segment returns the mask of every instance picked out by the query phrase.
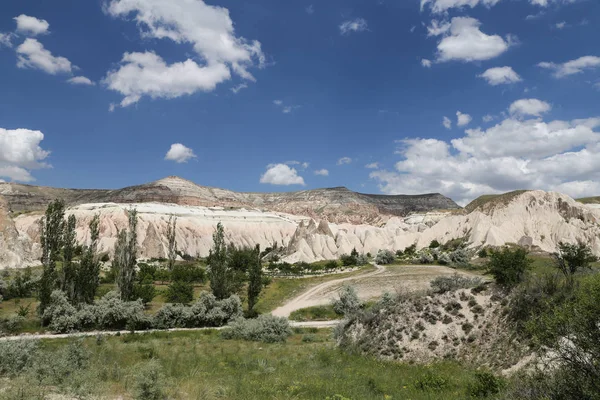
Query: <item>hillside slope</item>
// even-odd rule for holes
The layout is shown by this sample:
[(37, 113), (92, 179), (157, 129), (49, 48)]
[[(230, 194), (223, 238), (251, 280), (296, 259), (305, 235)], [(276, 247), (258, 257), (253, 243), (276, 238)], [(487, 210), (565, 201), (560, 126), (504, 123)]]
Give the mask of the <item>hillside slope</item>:
[(412, 212), (424, 212), (439, 209), (459, 209), (460, 207), (450, 199), (439, 194), (407, 195), (392, 196), (363, 194), (354, 192), (342, 187), (281, 193), (237, 193), (229, 190), (202, 186), (178, 177), (168, 177), (151, 183), (114, 190), (95, 190), (61, 189), (10, 183), (0, 183), (0, 195), (6, 199), (12, 212), (18, 213), (43, 210), (49, 202), (56, 198), (62, 198), (70, 206), (94, 203), (168, 203), (187, 206), (219, 207), (243, 207), (282, 212), (327, 220), (332, 222), (368, 223), (375, 224), (385, 222), (389, 216), (405, 216)]

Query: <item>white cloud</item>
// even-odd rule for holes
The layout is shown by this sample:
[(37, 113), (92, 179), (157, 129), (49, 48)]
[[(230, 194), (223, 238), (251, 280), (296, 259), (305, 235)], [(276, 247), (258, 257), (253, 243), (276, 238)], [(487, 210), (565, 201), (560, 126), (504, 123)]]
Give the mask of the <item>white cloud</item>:
[(484, 79), (491, 85), (494, 86), (502, 84), (507, 84), (519, 82), (523, 79), (509, 66), (500, 67), (490, 68), (480, 75), (477, 76)]
[(12, 38), (15, 36), (11, 33), (0, 33), (0, 49), (2, 46), (7, 47), (12, 47)]
[(22, 14), (14, 18), (17, 24), (17, 32), (23, 34), (31, 36), (35, 36), (48, 33), (49, 23), (45, 20), (40, 19)]
[(215, 89), (216, 85), (230, 78), (230, 70), (223, 64), (209, 64), (203, 67), (190, 59), (169, 65), (159, 56), (151, 52), (144, 53), (125, 53), (120, 66), (117, 70), (110, 71), (103, 81), (110, 89), (121, 93), (124, 97), (120, 104), (125, 107), (137, 102), (144, 96), (148, 96), (154, 99), (159, 98), (171, 99), (186, 95), (190, 95), (199, 91), (209, 92)]
[(451, 129), (452, 127), (452, 122), (448, 117), (444, 116), (442, 125), (447, 129)]
[(375, 162), (365, 165), (365, 168), (370, 169), (377, 169), (381, 166), (380, 165), (378, 162)]
[(20, 68), (27, 68), (38, 69), (50, 74), (55, 75), (59, 73), (71, 73), (72, 69), (71, 63), (67, 58), (53, 56), (51, 52), (44, 48), (44, 47), (37, 39), (27, 38), (16, 50), (18, 56), (17, 65)]
[(567, 23), (564, 21), (560, 22), (555, 24), (555, 28), (556, 28), (560, 30), (565, 29), (563, 28), (567, 27)]
[(342, 157), (337, 161), (337, 165), (344, 165), (352, 163), (352, 158), (348, 157)]
[(44, 138), (43, 132), (24, 129), (9, 130), (0, 128), (0, 177), (18, 181), (29, 182), (35, 180), (31, 175), (30, 170), (51, 167), (43, 161), (47, 158), (50, 152), (42, 149), (39, 144)]
[(245, 83), (242, 83), (230, 89), (234, 94), (236, 94), (243, 89), (247, 88), (249, 86)]
[(421, 65), (426, 68), (430, 68), (432, 66), (432, 62), (430, 60), (426, 59), (422, 59), (421, 61)]
[(353, 32), (360, 32), (368, 30), (368, 25), (366, 20), (362, 18), (356, 18), (356, 19), (343, 22), (339, 27), (341, 35), (347, 35)]
[(510, 46), (514, 43), (515, 39), (509, 35), (506, 40), (498, 35), (488, 35), (480, 30), (481, 23), (476, 19), (468, 17), (454, 17), (450, 23), (441, 24), (433, 24), (428, 29), (430, 36), (443, 36), (437, 46), (437, 62), (445, 62), (455, 60), (468, 62), (488, 60), (496, 57), (507, 51)]
[(421, 11), (428, 5), (433, 13), (443, 13), (447, 11), (452, 8), (462, 8), (467, 6), (473, 8), (480, 4), (489, 7), (493, 6), (501, 0), (421, 0)]
[(77, 85), (87, 85), (91, 86), (96, 84), (88, 78), (83, 76), (77, 76), (75, 77), (71, 78), (66, 82)]
[(308, 162), (302, 162), (294, 160), (290, 161), (288, 161), (283, 164), (290, 165), (297, 165), (301, 167), (302, 169), (306, 169), (309, 167), (310, 163)]
[(482, 118), (483, 122), (488, 123), (494, 120), (495, 118), (495, 117), (489, 114), (482, 116)]
[(542, 62), (538, 64), (538, 66), (547, 69), (553, 70), (555, 78), (560, 78), (584, 72), (587, 69), (591, 69), (600, 68), (600, 57), (594, 56), (585, 56), (561, 64), (557, 64), (552, 62)]
[(291, 113), (292, 111), (301, 107), (302, 106), (296, 105), (284, 105), (284, 102), (281, 100), (274, 100), (273, 103), (275, 105), (281, 109), (282, 113), (287, 114)]
[(305, 9), (306, 13), (309, 14), (313, 14), (315, 11), (314, 7), (312, 4), (308, 6)]
[(521, 116), (541, 116), (541, 114), (546, 113), (551, 110), (552, 106), (548, 103), (537, 99), (521, 99), (512, 103), (509, 108), (509, 112), (514, 115)]
[[(234, 26), (227, 8), (207, 5), (201, 0), (111, 0), (104, 8), (105, 12), (111, 16), (124, 18), (133, 15), (143, 38), (169, 39), (177, 43), (189, 43), (205, 63), (202, 67), (190, 59), (182, 63), (176, 63), (169, 67), (170, 73), (165, 73), (166, 65), (162, 59), (140, 62), (133, 61), (135, 71), (144, 74), (151, 82), (151, 88), (144, 84), (149, 90), (139, 91), (140, 80), (131, 75), (121, 77), (122, 88), (117, 91), (135, 93), (123, 101), (130, 104), (137, 101), (144, 94), (149, 93), (155, 97), (173, 98), (183, 94), (190, 94), (198, 90), (213, 91), (216, 85), (231, 78), (231, 71), (245, 80), (256, 80), (249, 70), (253, 67), (264, 67), (266, 60), (259, 41), (250, 41), (235, 35)], [(152, 53), (126, 53), (124, 59), (132, 55), (145, 55), (148, 59)], [(184, 77), (174, 76), (175, 71), (184, 73)], [(189, 82), (192, 87), (187, 90), (183, 89)], [(128, 86), (135, 86), (135, 90), (129, 90)], [(148, 72), (144, 71), (147, 67), (152, 69)]]
[(185, 163), (191, 159), (198, 157), (194, 154), (193, 150), (180, 143), (176, 143), (171, 145), (171, 146), (165, 157), (165, 160), (174, 161), (177, 163)]
[(472, 121), (472, 117), (468, 114), (464, 114), (459, 111), (458, 110), (456, 114), (457, 118), (457, 125), (458, 127), (462, 127), (467, 125)]
[(326, 169), (321, 169), (319, 170), (315, 170), (314, 173), (316, 175), (323, 176), (327, 176), (329, 175), (329, 171)]
[(260, 179), (260, 183), (266, 184), (279, 185), (305, 185), (304, 179), (300, 176), (298, 174), (297, 170), (285, 164), (271, 164), (267, 166), (267, 171), (262, 175)]
[(557, 121), (545, 122), (538, 119), (520, 120), (511, 117), (486, 130), (476, 129), (467, 130), (465, 136), (447, 142), (436, 139), (408, 139), (401, 141), (400, 153), (403, 157), (396, 165), (396, 171), (381, 170), (372, 172), (370, 177), (380, 182), (380, 188), (384, 193), (395, 194), (403, 193), (410, 194), (429, 192), (441, 192), (463, 204), (480, 195), (526, 188), (563, 191), (572, 196), (597, 195), (600, 191), (600, 133), (593, 130), (600, 127), (600, 118), (592, 118), (570, 121)]
[[(473, 8), (479, 5), (489, 8), (500, 2), (500, 0), (421, 0), (421, 10), (422, 12), (427, 5), (431, 10), (432, 13), (441, 14), (448, 12), (451, 8), (461, 8), (468, 7)], [(568, 4), (575, 2), (577, 0), (527, 0), (530, 4), (543, 7), (547, 7), (549, 3)]]

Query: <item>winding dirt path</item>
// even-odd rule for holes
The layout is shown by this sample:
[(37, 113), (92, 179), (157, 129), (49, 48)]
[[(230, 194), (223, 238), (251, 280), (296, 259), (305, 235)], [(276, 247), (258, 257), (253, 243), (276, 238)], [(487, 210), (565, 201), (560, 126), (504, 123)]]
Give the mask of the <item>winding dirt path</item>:
[(325, 282), (311, 288), (285, 304), (275, 309), (271, 314), (275, 316), (284, 317), (289, 317), (292, 312), (300, 309), (317, 305), (318, 301), (314, 299), (318, 293), (323, 292), (332, 287), (338, 286), (342, 283), (354, 280), (362, 279), (375, 276), (384, 273), (387, 269), (383, 266), (372, 264), (376, 267), (376, 271), (369, 272), (367, 273)]

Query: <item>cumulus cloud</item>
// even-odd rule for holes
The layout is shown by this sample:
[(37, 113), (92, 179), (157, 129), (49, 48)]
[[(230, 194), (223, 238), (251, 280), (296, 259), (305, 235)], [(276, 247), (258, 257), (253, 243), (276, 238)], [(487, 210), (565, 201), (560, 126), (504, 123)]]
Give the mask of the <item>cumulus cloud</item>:
[(0, 128), (0, 178), (6, 178), (17, 181), (28, 182), (35, 180), (30, 172), (31, 170), (50, 167), (44, 160), (47, 158), (50, 153), (40, 147), (40, 143), (44, 138), (44, 134), (39, 131), (24, 129), (9, 130)]
[(230, 70), (223, 64), (209, 64), (203, 67), (190, 59), (169, 65), (159, 56), (151, 52), (143, 53), (125, 53), (119, 68), (109, 72), (103, 82), (110, 89), (121, 93), (124, 97), (120, 104), (125, 107), (138, 102), (144, 96), (148, 96), (154, 99), (159, 98), (165, 98), (170, 99), (192, 94), (201, 91), (208, 92), (214, 90), (217, 84), (230, 78)]
[(430, 60), (426, 59), (422, 59), (421, 61), (421, 65), (426, 68), (430, 68), (432, 66), (432, 62)]
[[(143, 95), (147, 94), (153, 97), (173, 98), (183, 94), (190, 94), (197, 91), (211, 91), (220, 83), (231, 78), (232, 72), (245, 80), (256, 81), (250, 71), (252, 67), (264, 67), (266, 60), (259, 41), (250, 41), (235, 34), (234, 25), (227, 8), (207, 5), (201, 0), (111, 0), (104, 8), (105, 12), (114, 17), (126, 18), (132, 15), (139, 28), (143, 38), (169, 39), (177, 43), (188, 43), (192, 45), (195, 52), (206, 64), (201, 66), (189, 58), (186, 62), (171, 64), (169, 73), (165, 73), (166, 63), (158, 56), (152, 57), (153, 53), (125, 53), (124, 60), (134, 54), (138, 59), (144, 54), (146, 59), (142, 62), (132, 61), (135, 72), (143, 73), (146, 77), (152, 76), (150, 85), (140, 84), (139, 79), (132, 75), (123, 76), (121, 81), (124, 87), (135, 86), (137, 90), (126, 90), (115, 89), (121, 92), (132, 92), (131, 96), (126, 94), (125, 103), (134, 103)], [(177, 71), (185, 74), (182, 79), (173, 74)], [(185, 90), (183, 86), (191, 83), (191, 89)], [(139, 90), (150, 86), (149, 90)], [(145, 68), (151, 69), (146, 73)]]
[(467, 125), (472, 121), (472, 117), (468, 114), (461, 113), (460, 111), (457, 111), (456, 115), (457, 117), (457, 125), (458, 127), (462, 127)]
[(96, 84), (88, 78), (84, 76), (75, 76), (75, 77), (68, 79), (67, 83), (68, 82), (75, 85), (86, 85), (91, 86)]
[(352, 163), (352, 158), (348, 157), (342, 157), (337, 161), (337, 165), (344, 165)]
[(519, 82), (523, 79), (509, 66), (505, 66), (503, 67), (499, 67), (491, 68), (482, 73), (478, 77), (485, 79), (490, 85), (495, 86), (502, 84), (507, 84)]
[(17, 26), (17, 32), (26, 35), (31, 36), (35, 36), (48, 33), (49, 27), (49, 23), (45, 20), (44, 20), (22, 14), (17, 17), (13, 18), (16, 22)]
[(521, 99), (512, 103), (509, 108), (509, 112), (514, 115), (519, 116), (541, 116), (541, 114), (546, 113), (551, 110), (552, 106), (548, 103), (537, 99)]
[(300, 108), (302, 106), (296, 105), (291, 105), (283, 104), (285, 103), (281, 100), (274, 100), (273, 103), (275, 105), (281, 109), (282, 113), (286, 114), (290, 113), (296, 109)]
[(378, 169), (380, 165), (378, 162), (375, 162), (365, 165), (365, 168), (370, 169)]
[[(500, 0), (421, 0), (421, 12), (427, 7), (434, 13), (441, 14), (448, 12), (450, 9), (455, 8), (459, 9), (461, 8), (468, 7), (473, 8), (479, 5), (489, 8), (500, 2)], [(530, 4), (539, 6), (546, 7), (551, 3), (561, 4), (562, 3), (567, 4), (572, 3), (576, 0), (527, 0)]]
[(388, 194), (436, 192), (444, 193), (463, 204), (482, 194), (497, 193), (526, 188), (563, 191), (572, 196), (597, 195), (600, 190), (600, 133), (595, 131), (600, 125), (600, 119), (592, 118), (570, 121), (557, 121), (545, 122), (538, 119), (523, 120), (508, 118), (487, 130), (475, 129), (467, 130), (465, 136), (448, 142), (436, 139), (408, 139), (400, 141), (399, 153), (403, 157), (396, 165), (396, 171), (373, 171), (370, 176), (379, 182), (381, 191)]
[(17, 60), (17, 66), (20, 68), (25, 68), (38, 69), (50, 74), (55, 75), (61, 73), (71, 73), (72, 69), (72, 64), (67, 58), (55, 56), (41, 44), (38, 40), (31, 38), (27, 38), (16, 50), (18, 59)]
[(329, 175), (329, 171), (326, 169), (318, 169), (320, 170), (315, 170), (314, 173), (316, 175), (323, 176), (327, 176)]
[(293, 168), (286, 164), (280, 164), (271, 164), (267, 166), (267, 171), (262, 175), (260, 179), (260, 183), (266, 184), (279, 185), (300, 185), (304, 186), (305, 184), (303, 177), (299, 176), (297, 170)]
[(194, 154), (193, 150), (180, 143), (176, 143), (171, 145), (171, 146), (165, 157), (165, 160), (174, 161), (177, 163), (185, 163), (191, 159), (198, 157)]
[(344, 21), (339, 27), (340, 33), (343, 35), (347, 35), (354, 32), (360, 32), (368, 30), (368, 25), (366, 20), (362, 18), (356, 18), (356, 19)]
[(482, 116), (482, 118), (483, 122), (488, 123), (494, 120), (495, 118), (495, 117), (489, 114)]
[(596, 56), (585, 56), (561, 64), (557, 64), (552, 62), (542, 62), (537, 65), (540, 67), (554, 71), (553, 75), (557, 78), (561, 78), (572, 75), (582, 73), (584, 70), (600, 68), (600, 57)]
[(443, 119), (443, 123), (442, 121), (443, 126), (447, 129), (451, 129), (452, 127), (452, 122), (448, 117), (444, 116)]
[(440, 23), (433, 21), (431, 26), (428, 28), (429, 36), (443, 36), (437, 46), (437, 62), (445, 62), (454, 60), (467, 62), (488, 60), (496, 57), (507, 51), (510, 46), (514, 43), (515, 39), (509, 35), (506, 40), (498, 35), (488, 35), (480, 30), (481, 23), (476, 19), (468, 17), (455, 17), (448, 23)]
[(493, 6), (501, 0), (421, 0), (421, 9), (422, 11), (425, 7), (429, 7), (433, 13), (443, 13), (447, 11), (452, 8), (458, 8), (469, 7), (473, 8), (480, 4), (489, 7)]

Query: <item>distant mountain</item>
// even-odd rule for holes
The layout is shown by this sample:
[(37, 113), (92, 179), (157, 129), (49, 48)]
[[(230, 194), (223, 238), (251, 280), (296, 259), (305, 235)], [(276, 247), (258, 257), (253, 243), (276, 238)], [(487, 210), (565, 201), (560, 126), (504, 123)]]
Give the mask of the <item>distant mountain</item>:
[(299, 191), (280, 193), (240, 193), (224, 189), (202, 186), (178, 177), (172, 176), (149, 183), (113, 190), (62, 189), (11, 183), (0, 183), (0, 195), (5, 198), (13, 214), (26, 212), (43, 210), (49, 202), (56, 198), (61, 198), (70, 206), (91, 203), (146, 203), (151, 202), (176, 204), (180, 205), (235, 208), (255, 208), (325, 219), (331, 222), (343, 222), (376, 224), (385, 222), (390, 216), (405, 216), (413, 212), (425, 212), (433, 210), (444, 210), (461, 209), (454, 201), (440, 194), (406, 195), (377, 195), (357, 193), (343, 187)]

